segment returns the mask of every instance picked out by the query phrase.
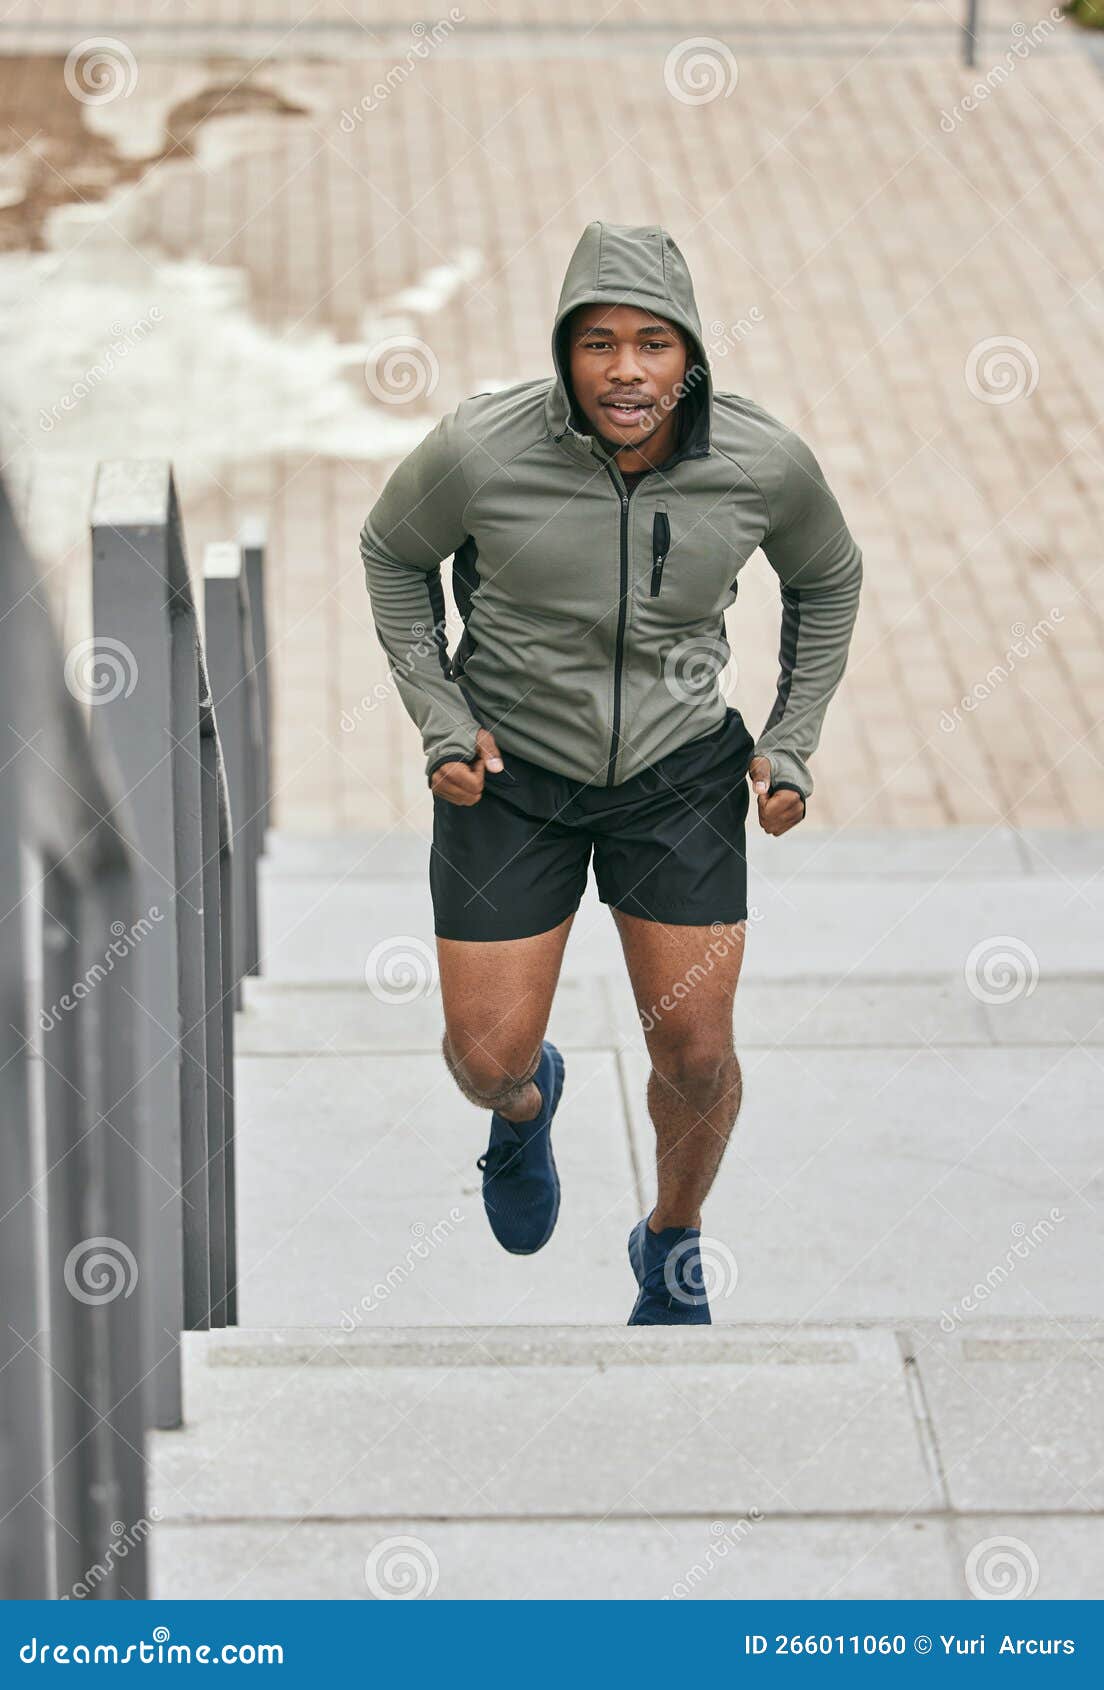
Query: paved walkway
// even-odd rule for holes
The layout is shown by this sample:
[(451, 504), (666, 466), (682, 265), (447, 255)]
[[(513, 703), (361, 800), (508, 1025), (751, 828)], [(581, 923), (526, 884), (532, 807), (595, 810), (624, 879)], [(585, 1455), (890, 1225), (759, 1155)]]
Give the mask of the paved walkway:
[(1104, 1433), (1097, 1410), (1103, 1337), (1099, 1316), (1101, 1045), (1099, 838), (961, 829), (809, 842), (794, 880), (771, 880), (765, 840), (754, 849), (753, 896), (759, 901), (735, 1021), (747, 1092), (736, 1137), (706, 1211), (704, 1253), (717, 1323), (711, 1334), (627, 1331), (633, 1289), (624, 1240), (652, 1197), (652, 1137), (644, 1106), (647, 1060), (607, 912), (588, 896), (570, 937), (550, 1031), (566, 1053), (566, 1086), (555, 1129), (564, 1203), (553, 1241), (532, 1259), (504, 1255), (485, 1226), (475, 1167), (486, 1119), (462, 1099), (443, 1068), (424, 863), (390, 838), (275, 839), (264, 870), (267, 979), (249, 982), (238, 1038), (241, 1329), (186, 1340), (186, 1429), (154, 1436), (152, 1501), (164, 1517), (152, 1536), (158, 1594), (179, 1597), (371, 1597), (403, 1590), (446, 1597), (971, 1597), (997, 1593), (1067, 1598), (1095, 1594), (1104, 1557)]
[[(293, 829), (426, 828), (429, 810), (416, 737), (384, 682), (355, 541), (388, 469), (442, 410), (479, 387), (548, 373), (548, 329), (564, 262), (589, 217), (665, 222), (689, 254), (720, 379), (801, 427), (820, 454), (869, 558), (866, 593), (847, 684), (827, 720), (813, 821), (822, 826), (1079, 826), (1104, 822), (1100, 581), (1104, 486), (1098, 403), (1104, 382), (1100, 127), (1104, 86), (1070, 24), (1010, 35), (1018, 7), (992, 3), (975, 73), (956, 62), (955, 6), (855, 0), (831, 30), (754, 5), (701, 0), (685, 31), (723, 36), (718, 95), (700, 103), (671, 29), (668, 6), (636, 4), (476, 5), (422, 57), (411, 51), (414, 4), (397, 0), (371, 34), (343, 3), (164, 6), (145, 0), (98, 6), (97, 31), (120, 32), (107, 69), (119, 94), (93, 103), (66, 94), (65, 53), (87, 35), (63, 0), (9, 6), (0, 69), (0, 347), (5, 365), (5, 440), (70, 639), (88, 632), (87, 497), (97, 456), (159, 454), (177, 465), (193, 558), (252, 511), (268, 521), (275, 645), (278, 817)], [(757, 729), (772, 698), (778, 618), (776, 583), (760, 558), (730, 620), (739, 673), (733, 697)], [(380, 402), (380, 343), (395, 334), (417, 336), (439, 376), (430, 394), (409, 404)]]

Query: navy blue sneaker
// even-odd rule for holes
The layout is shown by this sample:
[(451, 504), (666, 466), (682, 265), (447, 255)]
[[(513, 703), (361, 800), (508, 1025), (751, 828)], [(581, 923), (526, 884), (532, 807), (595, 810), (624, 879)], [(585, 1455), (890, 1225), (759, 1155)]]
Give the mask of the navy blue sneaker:
[(629, 1258), (640, 1289), (627, 1325), (681, 1325), (712, 1324), (699, 1247), (700, 1231), (694, 1228), (670, 1227), (657, 1232), (650, 1231), (647, 1216), (631, 1232), (628, 1245)]
[(563, 1086), (564, 1062), (557, 1048), (545, 1039), (540, 1062), (533, 1078), (542, 1098), (542, 1109), (532, 1120), (514, 1123), (494, 1111), (488, 1148), (476, 1165), (483, 1171), (483, 1200), (491, 1228), (498, 1242), (511, 1253), (532, 1254), (544, 1246), (552, 1235), (559, 1212), (560, 1186), (551, 1146), (550, 1128)]

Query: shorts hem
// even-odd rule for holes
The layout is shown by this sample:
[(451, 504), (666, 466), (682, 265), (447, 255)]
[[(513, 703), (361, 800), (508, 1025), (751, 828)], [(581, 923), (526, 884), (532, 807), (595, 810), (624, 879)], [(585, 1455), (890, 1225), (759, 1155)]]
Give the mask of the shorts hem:
[(620, 912), (665, 925), (684, 925), (709, 926), (718, 923), (728, 925), (748, 920), (748, 910), (746, 901), (737, 913), (718, 912), (714, 906), (706, 913), (693, 906), (681, 905), (668, 905), (664, 911), (650, 910), (616, 902), (613, 898), (606, 898), (599, 895), (600, 902)]
[(489, 943), (536, 937), (553, 930), (578, 911), (579, 905), (578, 901), (574, 906), (550, 918), (545, 914), (536, 919), (536, 925), (522, 924), (522, 930), (518, 931), (513, 923), (509, 932), (458, 930), (462, 924), (434, 919), (434, 936), (460, 942)]

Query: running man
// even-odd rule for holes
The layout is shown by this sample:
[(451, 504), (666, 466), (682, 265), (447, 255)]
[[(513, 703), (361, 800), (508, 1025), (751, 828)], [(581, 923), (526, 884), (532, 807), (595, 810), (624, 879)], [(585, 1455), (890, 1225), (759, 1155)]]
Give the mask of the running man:
[[(532, 1254), (551, 1238), (561, 1201), (550, 1130), (564, 1080), (564, 1059), (544, 1035), (568, 935), (593, 861), (598, 892), (616, 922), (652, 1065), (646, 1096), (657, 1139), (658, 1199), (628, 1239), (638, 1292), (629, 1325), (710, 1323), (698, 1245), (703, 1207), (740, 1108), (742, 1083), (733, 1041), (733, 1002), (744, 951), (747, 910), (745, 830), (751, 780), (761, 828), (779, 836), (803, 820), (813, 784), (807, 764), (845, 667), (860, 594), (862, 557), (811, 450), (793, 431), (741, 395), (715, 391), (690, 275), (678, 246), (663, 228), (590, 222), (568, 264), (551, 337), (555, 375), (467, 398), (396, 468), (363, 526), (360, 542), (375, 627), (404, 706), (421, 731), (434, 812), (430, 880), (445, 1022), (443, 1057), (463, 1095), (492, 1114), (482, 1167), (484, 1204), (494, 1235), (508, 1252)], [(776, 701), (757, 740), (719, 689), (729, 654), (723, 613), (736, 601), (739, 571), (760, 546), (781, 581), (782, 621)], [(440, 564), (449, 554), (463, 634), (449, 657)], [(688, 973), (697, 983), (665, 1014), (655, 1008)]]

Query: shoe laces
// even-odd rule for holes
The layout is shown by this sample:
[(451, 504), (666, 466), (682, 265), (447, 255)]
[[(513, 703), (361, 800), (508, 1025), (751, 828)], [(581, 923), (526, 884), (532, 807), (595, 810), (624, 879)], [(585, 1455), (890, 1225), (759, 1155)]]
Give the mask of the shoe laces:
[(487, 1151), (478, 1158), (476, 1165), (479, 1170), (486, 1171), (491, 1179), (497, 1177), (519, 1156), (522, 1149), (522, 1138), (510, 1122), (510, 1136), (504, 1134), (488, 1147)]

